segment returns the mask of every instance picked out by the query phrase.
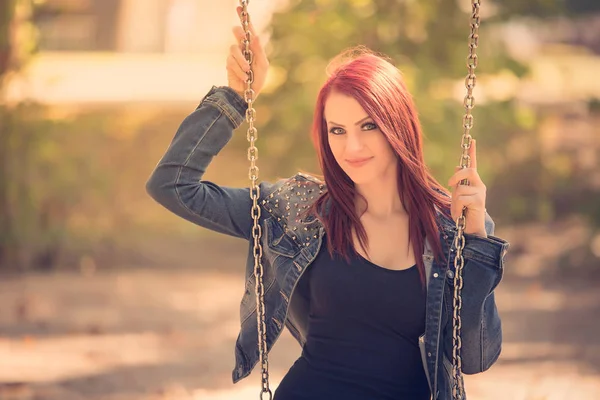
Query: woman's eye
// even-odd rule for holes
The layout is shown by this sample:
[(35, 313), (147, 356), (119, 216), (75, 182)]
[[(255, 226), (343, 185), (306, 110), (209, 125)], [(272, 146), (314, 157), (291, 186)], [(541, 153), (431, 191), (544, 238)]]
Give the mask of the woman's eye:
[[(363, 124), (361, 128), (364, 130), (370, 130), (377, 129), (377, 125), (371, 122), (366, 122), (368, 123)], [(335, 128), (331, 128), (329, 132), (335, 135), (340, 135), (345, 133), (344, 129), (339, 127), (333, 127)]]
[(366, 126), (370, 126), (372, 127), (366, 130), (372, 130), (377, 128), (377, 125), (373, 124), (375, 123), (370, 122), (363, 124), (363, 129)]

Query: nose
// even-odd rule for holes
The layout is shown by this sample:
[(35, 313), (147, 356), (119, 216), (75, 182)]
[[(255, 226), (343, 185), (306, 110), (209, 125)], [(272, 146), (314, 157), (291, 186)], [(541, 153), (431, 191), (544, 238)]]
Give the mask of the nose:
[(354, 132), (347, 133), (346, 150), (347, 155), (357, 154), (361, 153), (364, 146), (362, 139), (361, 140), (361, 135)]

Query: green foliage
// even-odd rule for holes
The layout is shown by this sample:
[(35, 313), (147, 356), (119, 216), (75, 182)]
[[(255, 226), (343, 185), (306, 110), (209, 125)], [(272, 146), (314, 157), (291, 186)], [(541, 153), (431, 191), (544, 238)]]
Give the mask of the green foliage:
[[(21, 104), (15, 107), (0, 106), (0, 267), (26, 268), (32, 265), (54, 266), (70, 246), (99, 247), (130, 230), (145, 231), (147, 227), (138, 221), (151, 221), (163, 231), (175, 218), (161, 211), (166, 221), (156, 216), (157, 208), (144, 192), (143, 183), (166, 147), (168, 139), (185, 114), (170, 115), (156, 111), (137, 113), (133, 109), (96, 111), (74, 117), (54, 117), (50, 109), (34, 104)], [(390, 56), (402, 72), (416, 102), (424, 130), (426, 162), (441, 183), (445, 182), (458, 162), (463, 110), (461, 96), (454, 92), (467, 73), (466, 63), (469, 16), (457, 1), (337, 0), (291, 0), (289, 8), (273, 16), (271, 41), (268, 50), (273, 79), (256, 104), (260, 134), (261, 178), (285, 177), (299, 170), (318, 171), (309, 135), (317, 90), (325, 79), (328, 62), (346, 48), (361, 44)], [(505, 53), (495, 24), (516, 14), (550, 16), (561, 12), (564, 3), (550, 0), (482, 2), (493, 11), (480, 30), (478, 81), (473, 135), (478, 139), (479, 172), (488, 187), (488, 206), (495, 218), (507, 221), (548, 221), (574, 213), (581, 213), (600, 226), (600, 209), (597, 204), (598, 194), (591, 181), (593, 175), (581, 170), (573, 153), (566, 149), (553, 152), (543, 151), (544, 136), (540, 126), (552, 114), (528, 107), (511, 98), (479, 100), (492, 76), (525, 77), (529, 69)], [(20, 31), (25, 39), (15, 48), (8, 39), (9, 12), (0, 11), (0, 62), (12, 57), (11, 68), (20, 68), (36, 50), (35, 26), (28, 19), (33, 9), (23, 11)], [(221, 173), (216, 182), (233, 174), (246, 183), (246, 137), (241, 133), (216, 160), (208, 175)], [(590, 100), (589, 113), (598, 118), (599, 100)], [(32, 6), (32, 0), (14, 0), (0, 4)], [(193, 229), (185, 223), (186, 233)]]
[[(268, 53), (274, 78), (257, 105), (262, 135), (261, 155), (275, 162), (280, 176), (294, 173), (297, 169), (318, 170), (309, 136), (317, 90), (326, 78), (326, 68), (330, 60), (346, 48), (363, 45), (389, 56), (401, 71), (416, 102), (424, 131), (426, 162), (440, 182), (445, 182), (459, 162), (463, 115), (462, 98), (455, 98), (454, 88), (461, 83), (466, 74), (467, 39), (469, 32), (469, 14), (460, 6), (465, 2), (428, 0), (418, 1), (356, 0), (348, 1), (323, 0), (292, 0), (288, 8), (274, 15), (271, 25), (271, 41)], [(564, 214), (560, 205), (561, 191), (554, 183), (565, 178), (567, 187), (572, 188), (573, 169), (565, 176), (547, 166), (561, 155), (542, 158), (540, 153), (541, 139), (537, 133), (539, 123), (548, 116), (539, 111), (520, 105), (513, 98), (478, 103), (480, 91), (486, 89), (486, 78), (503, 75), (517, 79), (527, 75), (527, 66), (510, 57), (498, 36), (501, 32), (496, 24), (517, 15), (554, 16), (564, 11), (564, 3), (551, 0), (537, 0), (532, 2), (510, 1), (483, 2), (482, 6), (490, 17), (482, 20), (480, 31), (478, 82), (474, 95), (476, 99), (474, 136), (478, 139), (479, 172), (489, 188), (488, 193), (490, 208), (498, 218), (517, 221), (536, 220), (547, 221)], [(584, 211), (583, 203), (586, 196), (574, 199)], [(294, 149), (298, 157), (290, 158), (290, 149)], [(237, 145), (243, 146), (241, 138)]]
[[(59, 258), (67, 241), (72, 239), (72, 217), (83, 204), (104, 199), (110, 183), (102, 172), (102, 158), (90, 156), (92, 152), (102, 149), (101, 143), (103, 136), (97, 135), (95, 142), (92, 135), (78, 135), (75, 129), (87, 129), (93, 133), (89, 126), (82, 124), (73, 125), (69, 120), (55, 120), (49, 117), (46, 108), (35, 104), (23, 103), (11, 108), (0, 108), (0, 114), (4, 122), (1, 128), (3, 159), (3, 172), (0, 180), (5, 208), (3, 229), (0, 234), (0, 243), (3, 249), (4, 263), (10, 263), (10, 268), (24, 268), (30, 265), (51, 265)], [(95, 188), (91, 194), (89, 188)]]
[[(325, 78), (325, 69), (330, 59), (346, 48), (361, 44), (391, 57), (395, 64), (401, 70), (417, 104), (426, 139), (426, 156), (428, 164), (438, 176), (445, 177), (458, 162), (463, 109), (460, 103), (450, 98), (453, 82), (459, 82), (466, 75), (467, 37), (469, 33), (469, 17), (452, 1), (427, 1), (411, 2), (359, 0), (344, 1), (307, 0), (292, 2), (291, 7), (273, 16), (270, 55), (271, 64), (276, 74), (284, 74), (281, 84), (261, 99), (259, 112), (267, 140), (283, 135), (288, 139), (286, 148), (301, 149), (303, 154), (311, 154), (312, 148), (308, 136), (317, 90)], [(483, 145), (496, 145), (504, 132), (518, 126), (511, 102), (477, 105), (475, 113), (476, 129), (474, 133)], [(524, 74), (525, 67), (505, 54), (498, 38), (492, 36), (488, 26), (480, 28), (481, 45), (478, 51), (481, 58), (479, 73), (490, 75), (502, 71), (510, 71), (517, 76)], [(279, 158), (282, 169), (290, 171), (294, 169), (287, 158), (288, 151), (274, 148), (267, 156)]]
[(496, 15), (502, 18), (509, 18), (514, 15), (525, 16), (532, 16), (537, 18), (557, 16), (563, 14), (566, 10), (566, 3), (574, 1), (564, 0), (532, 0), (528, 1), (516, 0), (503, 0), (501, 1), (494, 1), (494, 6), (497, 7), (497, 13)]
[[(131, 242), (146, 234), (149, 228), (164, 234), (196, 233), (198, 229), (166, 212), (146, 194), (144, 185), (150, 173), (171, 139), (171, 134), (186, 115), (183, 111), (170, 113), (163, 110), (141, 110), (135, 107), (97, 109), (70, 115), (59, 113), (54, 109), (35, 104), (21, 104), (17, 107), (9, 109), (0, 107), (0, 117), (7, 123), (0, 126), (0, 139), (12, 138), (10, 142), (0, 146), (3, 167), (0, 171), (0, 187), (3, 191), (5, 218), (0, 231), (0, 250), (3, 257), (3, 268), (14, 269), (78, 265), (81, 256), (91, 257), (100, 265), (108, 262), (106, 257), (118, 251), (131, 255)], [(221, 162), (229, 167), (244, 158), (237, 156), (230, 161), (224, 153), (214, 164)], [(237, 174), (242, 177), (247, 168), (244, 162)]]

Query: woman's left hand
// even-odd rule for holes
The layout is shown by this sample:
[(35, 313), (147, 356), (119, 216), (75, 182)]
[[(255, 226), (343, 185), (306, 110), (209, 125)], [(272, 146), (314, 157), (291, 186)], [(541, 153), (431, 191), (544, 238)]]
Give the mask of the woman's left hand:
[[(486, 199), (486, 188), (477, 171), (476, 148), (476, 142), (473, 138), (469, 153), (471, 160), (471, 164), (470, 168), (463, 168), (457, 165), (455, 174), (449, 179), (448, 184), (452, 189), (451, 214), (455, 222), (461, 214), (463, 207), (467, 208), (465, 213), (466, 219), (466, 225), (464, 233), (477, 235), (487, 237), (485, 226), (485, 219), (486, 209), (485, 205)], [(460, 181), (464, 179), (468, 179), (470, 185), (459, 185)]]

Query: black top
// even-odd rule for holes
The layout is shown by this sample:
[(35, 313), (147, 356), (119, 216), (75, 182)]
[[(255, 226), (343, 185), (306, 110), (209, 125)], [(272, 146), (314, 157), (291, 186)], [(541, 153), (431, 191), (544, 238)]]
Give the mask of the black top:
[(391, 270), (376, 265), (359, 255), (352, 257), (349, 264), (338, 254), (331, 258), (325, 245), (301, 278), (296, 290), (306, 290), (310, 299), (310, 308), (307, 338), (301, 356), (290, 369), (276, 390), (273, 400), (319, 400), (323, 399), (366, 400), (429, 400), (430, 393), (419, 350), (418, 338), (425, 328), (425, 311), (426, 293), (422, 287), (416, 265), (404, 270)]

